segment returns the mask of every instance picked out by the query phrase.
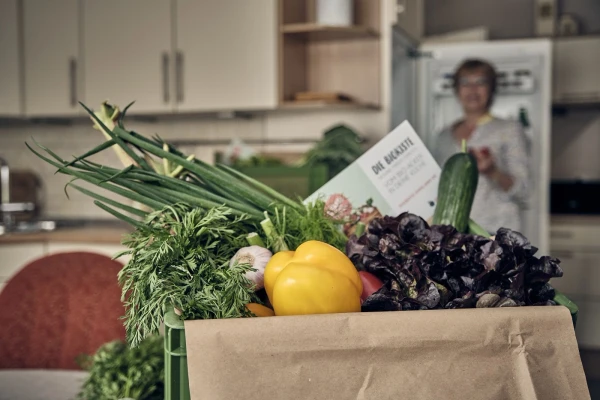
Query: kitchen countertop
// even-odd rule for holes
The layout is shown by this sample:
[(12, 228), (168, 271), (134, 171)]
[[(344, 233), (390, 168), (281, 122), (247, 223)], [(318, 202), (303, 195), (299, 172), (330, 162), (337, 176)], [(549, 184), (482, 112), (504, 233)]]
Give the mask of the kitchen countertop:
[[(111, 244), (120, 245), (124, 235), (129, 233), (133, 230), (130, 226), (118, 221), (107, 220), (97, 221), (90, 220), (82, 222), (76, 227), (66, 227), (57, 229), (53, 231), (46, 231), (26, 233), (11, 233), (0, 235), (0, 245), (9, 244), (43, 242), (63, 242), (84, 243)], [(600, 215), (551, 215), (551, 224), (562, 225), (566, 224), (600, 226)]]
[(120, 244), (124, 235), (130, 232), (129, 230), (118, 228), (97, 227), (99, 228), (83, 227), (85, 228), (79, 228), (63, 229), (47, 232), (22, 233), (6, 234), (0, 236), (0, 245), (7, 244), (41, 242), (73, 242), (103, 244)]
[(23, 232), (11, 233), (0, 235), (0, 245), (7, 244), (42, 242), (62, 242), (83, 243), (106, 244), (113, 244), (117, 245), (121, 244), (123, 236), (133, 231), (131, 227), (119, 221), (106, 220), (100, 221), (87, 220), (65, 226), (52, 231)]

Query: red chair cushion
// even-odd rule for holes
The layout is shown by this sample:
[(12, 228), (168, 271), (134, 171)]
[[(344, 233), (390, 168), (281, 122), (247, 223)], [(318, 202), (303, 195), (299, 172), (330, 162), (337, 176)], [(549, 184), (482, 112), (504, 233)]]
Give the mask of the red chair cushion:
[(116, 278), (122, 264), (102, 255), (84, 252), (54, 254), (36, 260), (27, 265), (11, 279), (0, 293), (0, 368), (8, 369), (25, 368), (58, 369), (81, 369), (76, 362), (77, 355), (92, 354), (104, 343), (118, 339), (125, 340), (125, 331), (121, 317), (125, 311), (120, 299), (121, 291)]

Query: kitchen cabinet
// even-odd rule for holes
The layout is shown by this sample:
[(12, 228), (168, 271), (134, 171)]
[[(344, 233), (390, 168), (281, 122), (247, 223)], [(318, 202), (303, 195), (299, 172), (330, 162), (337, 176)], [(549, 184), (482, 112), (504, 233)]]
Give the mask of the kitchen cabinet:
[(580, 310), (576, 330), (579, 347), (589, 349), (600, 349), (600, 297), (600, 244), (596, 241), (600, 234), (600, 219), (596, 217), (566, 216), (556, 217), (552, 219), (550, 236), (551, 240), (551, 255), (560, 259), (563, 272), (563, 277), (551, 280), (552, 286), (566, 295), (576, 303)]
[(79, 0), (54, 0), (50, 2), (41, 2), (37, 0), (23, 0), (23, 30), (24, 72), (24, 90), (25, 112), (26, 116), (63, 116), (76, 115), (82, 111), (78, 101), (82, 100), (79, 81), (81, 70), (79, 51)]
[(172, 44), (171, 2), (163, 0), (129, 0), (125, 2), (118, 0), (83, 0), (83, 49), (84, 83), (83, 87), (86, 105), (97, 108), (101, 102), (106, 100), (123, 108), (132, 101), (136, 101), (130, 110), (130, 114), (144, 114), (169, 112), (173, 110), (172, 93), (172, 71), (173, 61), (171, 55)]
[(553, 87), (553, 101), (558, 104), (581, 103), (591, 103), (600, 102), (600, 77), (597, 72), (600, 64), (600, 36), (561, 38), (554, 40)]
[(277, 34), (278, 8), (276, 0), (247, 1), (231, 0), (207, 1), (177, 0), (175, 21), (177, 47), (175, 53), (176, 105), (177, 111), (205, 111), (271, 109), (277, 106)]
[(576, 328), (576, 335), (579, 347), (583, 349), (592, 350), (600, 350), (600, 301), (591, 301), (574, 298), (573, 301), (575, 301), (579, 308), (579, 315)]
[(0, 0), (0, 109), (0, 116), (17, 116), (21, 114), (22, 110), (21, 79), (21, 70), (19, 28), (18, 0)]
[(586, 297), (596, 297), (600, 302), (600, 285), (593, 281), (592, 276), (599, 277), (600, 266), (599, 262), (600, 258), (600, 249), (596, 251), (582, 250), (583, 249), (572, 250), (552, 249), (551, 255), (561, 260), (561, 267), (564, 272), (563, 277), (553, 280), (552, 283), (553, 287), (567, 295), (581, 298)]
[(353, 109), (376, 110), (381, 107), (381, 82), (382, 8), (385, 4), (380, 0), (355, 0), (352, 26), (331, 26), (320, 24), (316, 17), (316, 2), (312, 0), (282, 0), (280, 4), (279, 49), (278, 53), (279, 97), (280, 108), (286, 110), (301, 109)]
[(6, 245), (0, 246), (0, 292), (8, 280), (22, 268), (27, 264), (45, 255), (45, 243), (38, 242), (36, 243), (25, 243)]
[(600, 219), (597, 217), (592, 217), (588, 219), (583, 217), (573, 218), (565, 216), (558, 222), (554, 222), (557, 218), (553, 217), (551, 225), (550, 238), (551, 248), (554, 250), (560, 250), (571, 251), (575, 249), (589, 251), (600, 251), (600, 245), (597, 238), (600, 233), (600, 225), (595, 225), (594, 221), (598, 220), (598, 224), (600, 224)]

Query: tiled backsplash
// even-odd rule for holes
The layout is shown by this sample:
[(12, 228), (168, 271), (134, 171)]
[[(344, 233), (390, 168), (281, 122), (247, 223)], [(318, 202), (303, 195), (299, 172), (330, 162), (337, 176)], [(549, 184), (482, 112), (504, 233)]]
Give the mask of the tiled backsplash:
[[(338, 123), (345, 123), (364, 136), (375, 138), (383, 136), (388, 130), (386, 112), (334, 112), (296, 113), (295, 112), (260, 116), (250, 119), (220, 120), (194, 119), (190, 117), (164, 120), (152, 123), (133, 120), (126, 123), (127, 127), (147, 136), (158, 134), (165, 140), (224, 139), (238, 138), (243, 139), (311, 139), (318, 140), (326, 129)], [(43, 124), (34, 124), (7, 126), (0, 126), (0, 156), (7, 160), (12, 169), (25, 169), (34, 170), (42, 179), (44, 186), (43, 214), (47, 216), (70, 218), (111, 218), (110, 215), (95, 206), (90, 198), (73, 189), (68, 190), (69, 198), (64, 194), (64, 186), (71, 178), (61, 174), (54, 174), (54, 168), (38, 158), (27, 149), (24, 143), (27, 142), (33, 145), (32, 137), (41, 144), (53, 150), (65, 159), (81, 154), (102, 142), (104, 138), (101, 132), (93, 129), (90, 121), (78, 120), (69, 125)], [(223, 150), (226, 146), (186, 146), (181, 148), (186, 154), (193, 153), (197, 158), (207, 162), (213, 162), (214, 151)], [(279, 152), (295, 152), (307, 150), (311, 144), (266, 144), (253, 147), (260, 151)], [(116, 167), (123, 167), (113, 151), (105, 151), (90, 159)], [(82, 182), (76, 183), (108, 197), (122, 200), (122, 198)]]

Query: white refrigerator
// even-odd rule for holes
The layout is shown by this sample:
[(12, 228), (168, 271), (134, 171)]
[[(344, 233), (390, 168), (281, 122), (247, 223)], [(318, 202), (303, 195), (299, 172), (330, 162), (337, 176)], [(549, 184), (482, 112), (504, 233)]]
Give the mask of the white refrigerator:
[[(524, 128), (531, 145), (531, 173), (532, 187), (528, 205), (522, 210), (523, 232), (542, 255), (549, 253), (549, 214), (551, 94), (552, 48), (551, 41), (546, 39), (495, 41), (485, 41), (408, 45), (402, 34), (395, 31), (392, 46), (392, 104), (391, 123), (394, 127), (402, 119), (408, 119), (430, 149), (441, 130), (461, 117), (461, 109), (453, 93), (451, 75), (459, 63), (468, 58), (475, 57), (484, 59), (494, 64), (499, 76), (497, 94), (491, 111), (493, 115), (503, 118), (525, 121)], [(416, 107), (406, 106), (410, 95)]]

